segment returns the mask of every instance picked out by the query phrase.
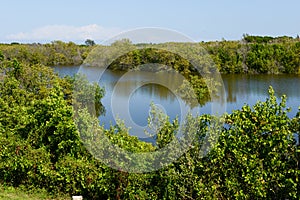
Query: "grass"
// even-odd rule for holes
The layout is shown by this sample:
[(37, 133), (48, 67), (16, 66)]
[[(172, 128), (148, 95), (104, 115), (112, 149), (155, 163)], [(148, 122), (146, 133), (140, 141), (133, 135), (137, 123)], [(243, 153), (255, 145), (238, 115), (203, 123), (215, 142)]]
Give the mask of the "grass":
[(0, 185), (0, 200), (49, 200), (51, 199), (56, 200), (60, 200), (71, 199), (69, 196), (65, 195), (66, 196), (56, 197), (52, 196), (45, 191), (40, 189), (27, 191), (23, 188), (18, 188), (3, 186)]

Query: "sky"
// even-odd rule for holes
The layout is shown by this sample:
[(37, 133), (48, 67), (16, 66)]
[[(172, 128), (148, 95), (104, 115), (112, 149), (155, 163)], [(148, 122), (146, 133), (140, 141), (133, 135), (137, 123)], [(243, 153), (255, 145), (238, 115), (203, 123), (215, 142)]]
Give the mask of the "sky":
[(300, 33), (300, 0), (250, 0), (153, 0), (149, 1), (137, 0), (107, 0), (103, 1), (99, 0), (0, 0), (0, 43), (8, 43), (15, 42), (30, 43), (34, 42), (47, 43), (55, 40), (70, 41), (83, 44), (86, 39), (92, 39), (98, 44), (122, 32), (138, 28), (149, 27), (156, 27), (174, 30), (179, 32), (191, 38), (195, 41), (236, 40), (240, 40), (244, 34), (257, 35), (280, 36), (285, 35), (295, 37)]

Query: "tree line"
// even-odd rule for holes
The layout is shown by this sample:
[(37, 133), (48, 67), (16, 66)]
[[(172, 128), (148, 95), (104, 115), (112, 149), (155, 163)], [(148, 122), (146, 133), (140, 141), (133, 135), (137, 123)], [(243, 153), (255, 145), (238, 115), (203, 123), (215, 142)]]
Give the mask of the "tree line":
[(28, 64), (40, 64), (48, 66), (60, 66), (58, 65), (67, 66), (80, 65), (83, 61), (89, 52), (92, 47), (91, 45), (78, 45), (72, 42), (67, 43), (60, 41), (53, 41), (52, 43), (46, 44), (32, 43), (34, 44), (21, 44), (17, 43), (7, 44), (0, 44), (0, 54), (8, 60), (16, 59), (20, 62)]
[[(87, 40), (85, 45), (78, 45), (72, 42), (55, 41), (49, 44), (20, 44), (16, 43), (8, 44), (0, 44), (0, 54), (9, 60), (15, 58), (24, 63), (42, 64), (48, 66), (54, 66), (61, 65), (65, 66), (76, 65), (81, 65), (92, 51), (94, 48), (122, 48), (124, 45), (134, 50), (122, 57), (123, 65), (112, 66), (113, 69), (119, 69), (123, 70), (133, 65), (137, 66), (142, 64), (146, 61), (154, 63), (158, 62), (176, 67), (180, 70), (189, 69), (189, 64), (183, 59), (178, 59), (178, 55), (173, 55), (165, 51), (166, 47), (169, 50), (181, 48), (181, 52), (186, 52), (187, 58), (194, 60), (198, 63), (201, 63), (201, 68), (205, 65), (214, 65), (220, 72), (225, 74), (234, 73), (248, 73), (253, 74), (258, 73), (277, 74), (281, 73), (300, 74), (300, 39), (284, 36), (280, 37), (258, 36), (244, 35), (242, 40), (238, 41), (217, 41), (193, 43), (173, 43), (151, 44), (133, 44), (128, 40), (117, 41), (109, 46), (95, 45), (95, 41)], [(198, 52), (193, 52), (197, 48)]]

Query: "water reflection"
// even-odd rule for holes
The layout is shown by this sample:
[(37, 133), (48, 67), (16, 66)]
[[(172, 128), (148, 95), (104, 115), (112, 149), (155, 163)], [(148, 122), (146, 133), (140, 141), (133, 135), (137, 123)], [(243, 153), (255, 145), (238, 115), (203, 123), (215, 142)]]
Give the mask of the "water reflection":
[(275, 95), (279, 98), (284, 94), (288, 96), (287, 102), (287, 106), (292, 108), (292, 112), (288, 113), (289, 117), (294, 117), (298, 110), (298, 106), (300, 106), (300, 75), (289, 75), (286, 74), (282, 75), (222, 75), (222, 76), (227, 94), (227, 101), (228, 113), (235, 109), (239, 109), (246, 103), (250, 105), (254, 105), (258, 100), (265, 101), (268, 96), (267, 93), (269, 86), (272, 86), (275, 91)]
[[(154, 72), (137, 71), (133, 73), (129, 73), (121, 72), (107, 70), (103, 75), (99, 82), (101, 86), (105, 87), (106, 93), (102, 103), (107, 107), (105, 116), (100, 116), (100, 122), (103, 122), (105, 127), (109, 126), (108, 120), (110, 120), (114, 123), (115, 116), (113, 110), (110, 108), (115, 108), (115, 111), (119, 113), (121, 120), (123, 115), (125, 117), (124, 121), (128, 123), (131, 118), (134, 124), (128, 124), (131, 128), (132, 132), (136, 132), (135, 127), (137, 126), (146, 128), (147, 124), (147, 119), (149, 114), (150, 104), (153, 103), (160, 106), (164, 109), (166, 114), (170, 116), (170, 120), (174, 120), (177, 116), (180, 121), (181, 119), (182, 111), (180, 107), (183, 102), (182, 100), (177, 98), (175, 94), (173, 93), (177, 85), (181, 84), (182, 79), (178, 78), (174, 73), (166, 72), (152, 73)], [(123, 113), (127, 113), (129, 108), (129, 116)], [(157, 84), (159, 83), (165, 83), (163, 84)]]
[(269, 86), (273, 87), (275, 91), (277, 96), (279, 97), (285, 94), (290, 98), (300, 98), (300, 76), (296, 75), (288, 75), (283, 75), (222, 75), (223, 80), (227, 91), (227, 102), (235, 102), (239, 99), (237, 98), (242, 96), (246, 98), (253, 96), (261, 97), (266, 95), (266, 91), (268, 90)]
[[(156, 84), (147, 84), (137, 89), (131, 96), (129, 103), (129, 111), (131, 115), (133, 121), (137, 123), (137, 125), (142, 126), (147, 126), (147, 119), (149, 114), (150, 104), (154, 103), (165, 111), (165, 113), (173, 119), (177, 115), (179, 120), (181, 120), (180, 115), (181, 111), (180, 110), (180, 104), (174, 93), (167, 88), (163, 86)], [(138, 110), (139, 114), (135, 114)]]
[(127, 78), (121, 79), (126, 72), (119, 72), (107, 70), (100, 79), (99, 84), (105, 87), (107, 91), (111, 91), (115, 88), (117, 83), (119, 84), (118, 87), (121, 87), (120, 94), (119, 92), (118, 96), (122, 96), (127, 95), (128, 92), (134, 90), (140, 85), (149, 85), (148, 87), (144, 87), (139, 90), (139, 92), (144, 94), (155, 93), (156, 98), (174, 100), (171, 95), (169, 96), (168, 88), (158, 84), (147, 84), (150, 82), (156, 83), (163, 82), (167, 85), (171, 85), (178, 84), (179, 86), (181, 80), (178, 80), (178, 76), (176, 76), (172, 73), (164, 72), (155, 73), (149, 72), (138, 71), (126, 76)]
[[(129, 108), (132, 119), (139, 125), (145, 125), (147, 122), (147, 117), (149, 107), (151, 100), (155, 103), (163, 105), (168, 115), (173, 119), (178, 115), (180, 115), (179, 108), (180, 101), (174, 96), (173, 91), (156, 84), (149, 84), (148, 85), (145, 80), (153, 80), (153, 82), (157, 82), (159, 80), (164, 80), (167, 84), (171, 85), (179, 81), (174, 74), (167, 72), (163, 72), (155, 73), (154, 77), (152, 72), (137, 72), (132, 76), (128, 76), (124, 79), (119, 79), (126, 73), (106, 70), (99, 82), (100, 85), (105, 87), (106, 93), (103, 99), (103, 104), (107, 111), (105, 115), (100, 117), (100, 122), (105, 124), (107, 128), (111, 120), (114, 124), (114, 117), (110, 109), (111, 107), (111, 96), (116, 83), (122, 81), (119, 85), (120, 89), (117, 95), (119, 102), (125, 106), (124, 101), (127, 97), (129, 91), (144, 82), (146, 83), (146, 84), (133, 92), (129, 100)], [(274, 88), (276, 96), (279, 97), (284, 94), (288, 96), (287, 102), (287, 106), (292, 108), (292, 111), (287, 115), (293, 118), (296, 114), (300, 105), (300, 76), (294, 75), (239, 75), (233, 74), (235, 75), (221, 75), (225, 86), (227, 98), (227, 112), (230, 113), (234, 110), (239, 109), (245, 104), (254, 105), (258, 100), (265, 101), (268, 96), (267, 92), (270, 85)], [(55, 67), (55, 70), (61, 75), (72, 75), (78, 72), (79, 66), (75, 67)], [(211, 103), (209, 102), (200, 108), (200, 114), (205, 113), (210, 114), (211, 110)], [(91, 68), (89, 72), (97, 77), (97, 68)]]

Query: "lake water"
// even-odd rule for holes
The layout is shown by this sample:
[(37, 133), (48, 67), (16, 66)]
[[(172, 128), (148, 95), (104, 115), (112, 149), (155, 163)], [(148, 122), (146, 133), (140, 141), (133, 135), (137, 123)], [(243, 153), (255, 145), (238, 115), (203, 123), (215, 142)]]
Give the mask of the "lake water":
[[(132, 128), (133, 132), (137, 128), (146, 126), (151, 101), (169, 115), (171, 119), (182, 116), (182, 112), (181, 108), (183, 101), (177, 98), (174, 93), (165, 87), (158, 84), (144, 84), (146, 80), (152, 80), (156, 83), (162, 81), (171, 85), (178, 79), (174, 74), (165, 72), (155, 74), (150, 72), (136, 72), (126, 76), (121, 72), (115, 72), (106, 70), (98, 83), (105, 88), (106, 92), (105, 97), (101, 100), (106, 110), (105, 115), (99, 117), (100, 123), (108, 128), (110, 123), (115, 124), (114, 120), (117, 116), (121, 119), (125, 120), (125, 124)], [(288, 98), (287, 101), (287, 106), (292, 108), (291, 112), (287, 115), (293, 118), (296, 114), (300, 105), (300, 75), (284, 75), (222, 75), (225, 88), (226, 98), (226, 103), (224, 103), (225, 111), (230, 114), (233, 110), (240, 109), (244, 104), (254, 105), (258, 100), (265, 101), (268, 96), (268, 89), (270, 85), (274, 88), (276, 95), (279, 99), (281, 95), (286, 94)], [(79, 66), (73, 67), (54, 67), (55, 71), (59, 73), (61, 76), (70, 75), (77, 73)], [(212, 103), (208, 102), (203, 106), (196, 107), (196, 112), (202, 114), (204, 113), (211, 114)], [(97, 74), (97, 70), (93, 69), (92, 74)]]

